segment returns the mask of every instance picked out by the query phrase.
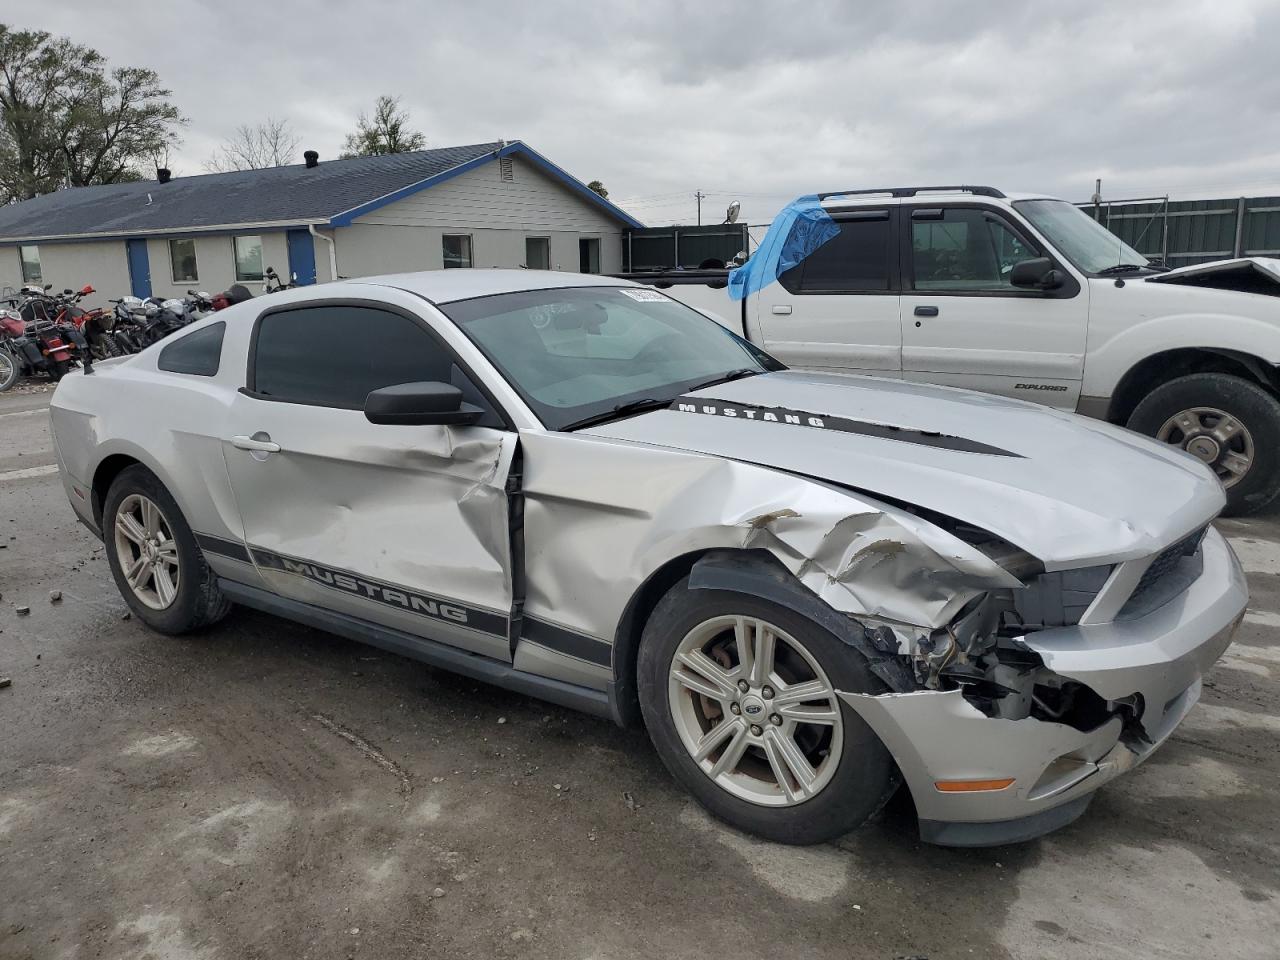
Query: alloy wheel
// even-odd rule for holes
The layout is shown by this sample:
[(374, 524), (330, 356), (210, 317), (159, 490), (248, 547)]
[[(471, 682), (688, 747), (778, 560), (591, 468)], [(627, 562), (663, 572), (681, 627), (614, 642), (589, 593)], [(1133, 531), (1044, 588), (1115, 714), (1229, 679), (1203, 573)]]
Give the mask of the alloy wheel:
[(1182, 448), (1207, 464), (1218, 476), (1224, 488), (1230, 488), (1243, 479), (1252, 465), (1255, 454), (1254, 442), (1251, 434), (1241, 421), (1224, 411), (1210, 407), (1194, 407), (1180, 412), (1169, 418), (1156, 433), (1156, 439)]
[(167, 518), (154, 502), (142, 494), (131, 494), (122, 501), (116, 514), (114, 541), (120, 567), (131, 590), (142, 603), (154, 610), (166, 610), (176, 599), (180, 583), (180, 564), (177, 545)]
[(833, 685), (811, 653), (795, 638), (763, 619), (722, 615), (700, 623), (683, 638), (673, 655), (669, 675), (669, 706), (679, 737), (698, 767), (720, 787), (739, 799), (766, 806), (789, 807), (814, 798), (831, 780), (839, 762), (843, 740), (843, 718)]

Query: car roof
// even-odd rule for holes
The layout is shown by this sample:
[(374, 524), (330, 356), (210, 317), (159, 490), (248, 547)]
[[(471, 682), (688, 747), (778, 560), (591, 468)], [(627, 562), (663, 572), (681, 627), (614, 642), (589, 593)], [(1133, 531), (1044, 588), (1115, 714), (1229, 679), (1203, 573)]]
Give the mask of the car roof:
[(559, 288), (601, 286), (638, 286), (630, 281), (602, 275), (519, 269), (448, 269), (355, 278), (343, 283), (393, 287), (419, 295), (433, 303), (446, 303), (499, 294)]

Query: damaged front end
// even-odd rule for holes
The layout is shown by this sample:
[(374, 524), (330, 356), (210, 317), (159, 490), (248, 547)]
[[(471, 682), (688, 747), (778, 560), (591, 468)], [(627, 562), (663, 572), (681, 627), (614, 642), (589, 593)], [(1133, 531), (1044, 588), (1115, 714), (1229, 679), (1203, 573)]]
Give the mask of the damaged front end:
[(945, 625), (930, 630), (905, 624), (867, 623), (868, 629), (893, 631), (917, 689), (880, 694), (839, 693), (873, 728), (893, 754), (911, 790), (925, 841), (946, 845), (988, 845), (1025, 840), (1064, 825), (1082, 814), (1096, 788), (1142, 761), (1165, 740), (1199, 698), (1202, 675), (1226, 647), (1248, 601), (1244, 577), (1225, 540), (1212, 528), (1200, 528), (1153, 556), (1115, 564), (1046, 573), (1035, 559), (975, 530), (955, 527), (952, 532), (967, 539), (1021, 581), (1017, 588), (990, 590), (972, 599)]

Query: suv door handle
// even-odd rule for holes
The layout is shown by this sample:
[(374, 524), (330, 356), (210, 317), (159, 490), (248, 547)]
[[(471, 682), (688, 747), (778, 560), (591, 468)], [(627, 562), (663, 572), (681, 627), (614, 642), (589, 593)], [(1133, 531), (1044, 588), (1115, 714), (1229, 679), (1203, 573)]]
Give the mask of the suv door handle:
[(772, 313), (776, 315), (790, 315), (792, 312), (792, 307), (789, 305), (774, 305), (772, 308)]
[(939, 315), (939, 308), (936, 306), (926, 306), (923, 305), (914, 307), (914, 315), (920, 317), (935, 317)]
[[(254, 437), (244, 436), (236, 436), (231, 439), (232, 445), (238, 449), (257, 452), (274, 453), (280, 452), (281, 448), (279, 444), (267, 439), (258, 439)], [(260, 436), (267, 437), (266, 433)]]

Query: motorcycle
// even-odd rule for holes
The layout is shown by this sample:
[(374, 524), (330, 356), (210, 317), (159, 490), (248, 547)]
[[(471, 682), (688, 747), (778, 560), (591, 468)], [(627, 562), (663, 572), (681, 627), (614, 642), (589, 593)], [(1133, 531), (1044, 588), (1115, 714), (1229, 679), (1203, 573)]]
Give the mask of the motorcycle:
[(268, 294), (285, 290), (292, 289), (298, 286), (296, 279), (296, 274), (292, 275), (289, 283), (284, 283), (272, 267), (268, 266), (264, 274), (263, 293)]
[(87, 285), (77, 292), (67, 289), (59, 299), (61, 310), (56, 318), (56, 322), (73, 324), (81, 333), (87, 342), (89, 353), (93, 360), (102, 360), (123, 355), (126, 351), (118, 342), (113, 332), (114, 314), (101, 307), (86, 311), (77, 305), (82, 298), (96, 292), (92, 285)]
[(4, 353), (0, 361), (0, 391), (10, 389), (21, 376), (43, 373), (56, 382), (77, 365), (77, 354), (88, 349), (87, 343), (74, 325), (60, 324), (48, 319), (26, 319), (20, 311), (2, 310), (0, 314), (0, 352)]

